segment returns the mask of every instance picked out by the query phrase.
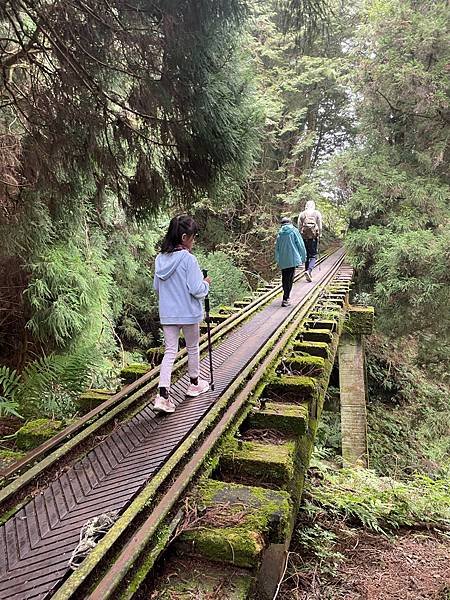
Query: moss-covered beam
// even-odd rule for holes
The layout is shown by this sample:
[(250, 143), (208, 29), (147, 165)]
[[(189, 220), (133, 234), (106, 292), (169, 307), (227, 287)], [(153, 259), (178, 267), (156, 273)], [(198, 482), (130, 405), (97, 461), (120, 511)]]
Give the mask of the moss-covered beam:
[(127, 382), (131, 382), (135, 381), (147, 373), (152, 369), (151, 365), (147, 363), (134, 363), (136, 364), (131, 364), (121, 370), (120, 375), (123, 380)]
[(347, 317), (344, 326), (345, 332), (351, 335), (369, 335), (373, 333), (374, 315), (374, 307), (370, 306), (363, 306), (351, 305), (348, 309)]
[(271, 378), (270, 382), (266, 386), (264, 390), (264, 397), (271, 400), (277, 400), (281, 402), (290, 402), (301, 403), (314, 399), (317, 392), (317, 382), (315, 378), (306, 376), (276, 376)]
[(293, 347), (295, 352), (299, 352), (308, 355), (321, 357), (325, 359), (329, 359), (329, 344), (322, 342), (305, 341), (303, 342), (295, 342)]
[(264, 487), (274, 487), (289, 490), (294, 476), (294, 467), (296, 448), (296, 443), (292, 441), (276, 444), (265, 443), (257, 441), (248, 441), (238, 442), (234, 440), (221, 455), (219, 461), (219, 471), (222, 478), (248, 483), (255, 483)]
[(175, 557), (164, 567), (164, 571), (159, 578), (154, 591), (157, 595), (158, 600), (187, 600), (211, 598), (233, 600), (247, 600), (251, 597), (255, 582), (255, 578), (249, 570), (239, 569), (233, 566), (219, 565), (213, 562), (187, 558), (183, 560)]
[(35, 420), (31, 420), (19, 429), (16, 434), (16, 442), (17, 446), (20, 450), (27, 451), (35, 448), (55, 435), (55, 434), (63, 428), (63, 422), (50, 419), (39, 419)]
[(264, 550), (271, 543), (282, 543), (288, 534), (291, 525), (290, 521), (292, 506), (290, 495), (286, 492), (211, 480), (206, 480), (197, 488), (196, 501), (203, 512), (203, 517), (196, 525), (195, 529), (183, 531), (175, 545), (179, 552), (214, 561), (223, 562), (246, 568), (256, 568), (259, 564)]
[(247, 423), (250, 428), (269, 429), (274, 429), (281, 432), (298, 436), (302, 435), (307, 431), (308, 415), (308, 403), (298, 404), (284, 404), (280, 402), (266, 402), (258, 409), (253, 410), (248, 418)]
[(323, 342), (329, 344), (332, 340), (332, 334), (328, 328), (323, 329), (315, 328), (313, 329), (306, 329), (302, 331), (299, 335), (303, 341)]

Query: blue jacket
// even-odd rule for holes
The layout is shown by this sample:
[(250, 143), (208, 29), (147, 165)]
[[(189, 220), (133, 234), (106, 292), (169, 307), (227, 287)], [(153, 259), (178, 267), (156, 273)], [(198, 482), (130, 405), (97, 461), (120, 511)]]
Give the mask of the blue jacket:
[(306, 251), (304, 243), (298, 230), (290, 223), (281, 226), (278, 234), (275, 247), (275, 259), (280, 269), (284, 269), (292, 267), (296, 267), (305, 262), (306, 258)]
[(159, 297), (159, 309), (160, 321), (162, 325), (176, 324), (180, 325), (200, 323), (203, 319), (203, 310), (202, 299), (208, 294), (209, 284), (204, 281), (203, 275), (196, 258), (188, 250), (180, 250), (170, 253), (161, 253), (157, 256), (155, 266), (154, 287)]

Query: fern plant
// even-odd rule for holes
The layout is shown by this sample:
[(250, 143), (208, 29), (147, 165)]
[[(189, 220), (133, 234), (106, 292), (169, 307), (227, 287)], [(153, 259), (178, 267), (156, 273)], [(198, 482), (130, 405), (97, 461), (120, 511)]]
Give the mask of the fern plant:
[(74, 397), (81, 392), (88, 382), (97, 364), (94, 348), (83, 348), (69, 354), (57, 355), (53, 354), (28, 364), (24, 370), (19, 374), (5, 366), (0, 368), (0, 384), (2, 391), (0, 411), (19, 415), (19, 411), (25, 416), (44, 416), (62, 418), (70, 417), (76, 410), (73, 401)]
[(16, 370), (11, 369), (4, 365), (0, 367), (0, 387), (1, 391), (0, 398), (0, 417), (11, 416), (22, 418), (18, 411), (19, 411), (19, 403), (16, 401), (15, 397), (20, 384), (20, 378), (17, 374)]

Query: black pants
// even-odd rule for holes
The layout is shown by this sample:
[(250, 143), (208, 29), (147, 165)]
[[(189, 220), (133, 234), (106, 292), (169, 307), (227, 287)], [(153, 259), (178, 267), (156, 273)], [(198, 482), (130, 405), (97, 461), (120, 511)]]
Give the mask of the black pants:
[(305, 270), (309, 270), (311, 271), (314, 267), (317, 261), (318, 247), (318, 238), (314, 239), (303, 239), (306, 248), (307, 256), (305, 263)]
[(295, 267), (289, 267), (291, 268), (282, 269), (282, 277), (283, 297), (284, 302), (289, 299), (294, 277)]

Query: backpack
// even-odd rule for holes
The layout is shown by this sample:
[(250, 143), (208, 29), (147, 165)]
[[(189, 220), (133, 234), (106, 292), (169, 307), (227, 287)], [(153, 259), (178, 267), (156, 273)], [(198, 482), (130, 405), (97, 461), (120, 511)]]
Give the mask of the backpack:
[(301, 234), (304, 239), (315, 239), (318, 234), (318, 228), (317, 224), (316, 219), (313, 213), (306, 213), (301, 228)]

